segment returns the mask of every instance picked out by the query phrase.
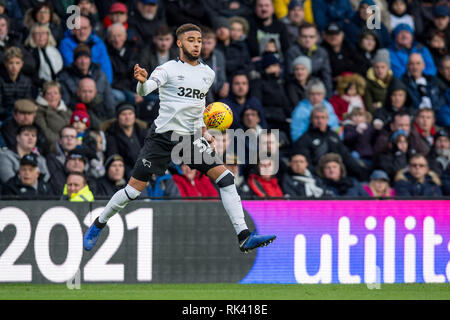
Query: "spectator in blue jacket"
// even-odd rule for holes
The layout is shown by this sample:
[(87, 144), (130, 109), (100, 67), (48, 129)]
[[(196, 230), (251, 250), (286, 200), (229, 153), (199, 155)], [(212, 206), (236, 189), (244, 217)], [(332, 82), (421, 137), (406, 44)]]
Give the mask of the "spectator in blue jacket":
[(311, 112), (315, 106), (319, 106), (322, 105), (328, 112), (328, 124), (332, 130), (337, 130), (339, 127), (339, 121), (335, 113), (333, 106), (327, 101), (325, 99), (326, 90), (323, 82), (317, 79), (312, 79), (307, 85), (306, 92), (307, 98), (299, 102), (295, 108), (291, 116), (292, 120), (290, 126), (291, 139), (293, 143), (299, 139), (309, 128)]
[(349, 18), (353, 16), (354, 12), (349, 1), (350, 0), (316, 0), (312, 2), (314, 18), (314, 21), (320, 31), (323, 31), (328, 24), (332, 22), (340, 23)]
[[(376, 4), (373, 0), (362, 0), (357, 11), (350, 19), (343, 22), (343, 29), (346, 35), (347, 40), (355, 47), (357, 46), (358, 42), (359, 35), (363, 32), (368, 31), (368, 26), (372, 27), (372, 24), (375, 23), (375, 19), (371, 20), (373, 15), (368, 13), (368, 7)], [(379, 27), (375, 25), (373, 31), (375, 31), (383, 47), (388, 47), (391, 42), (391, 38), (388, 30), (384, 23), (380, 21), (380, 25)]]
[(403, 82), (407, 85), (408, 93), (412, 101), (413, 107), (417, 109), (426, 108), (430, 108), (437, 112), (439, 111), (444, 102), (437, 84), (436, 77), (434, 76), (424, 74), (425, 64), (422, 56), (418, 53), (412, 53), (409, 58), (407, 72), (403, 77)]
[(396, 181), (395, 190), (397, 196), (409, 196), (413, 197), (422, 196), (441, 196), (442, 192), (441, 187), (442, 183), (438, 175), (429, 169), (428, 162), (425, 156), (420, 154), (412, 155), (409, 161), (409, 165), (407, 169), (401, 170), (397, 173), (395, 180)]
[(401, 78), (406, 73), (409, 56), (413, 53), (419, 53), (422, 57), (425, 64), (425, 68), (423, 72), (426, 75), (436, 76), (437, 70), (433, 58), (427, 47), (418, 42), (414, 41), (414, 33), (411, 27), (406, 24), (400, 24), (393, 30), (393, 37), (395, 42), (389, 47), (391, 66), (391, 68), (397, 78)]
[(81, 15), (79, 19), (80, 25), (80, 29), (67, 30), (64, 37), (59, 46), (59, 49), (63, 58), (64, 66), (67, 67), (73, 63), (74, 59), (74, 55), (73, 53), (75, 49), (81, 43), (87, 44), (91, 48), (92, 62), (99, 64), (104, 72), (107, 76), (110, 84), (112, 83), (113, 77), (113, 72), (111, 63), (106, 46), (102, 39), (92, 32), (92, 27), (89, 19)]
[(437, 114), (437, 124), (444, 127), (448, 129), (450, 129), (450, 88), (446, 91), (445, 96), (445, 102)]
[(140, 198), (145, 197), (180, 197), (180, 192), (177, 185), (174, 181), (171, 174), (167, 171), (164, 175), (160, 176), (153, 175), (149, 181), (149, 183), (142, 193)]

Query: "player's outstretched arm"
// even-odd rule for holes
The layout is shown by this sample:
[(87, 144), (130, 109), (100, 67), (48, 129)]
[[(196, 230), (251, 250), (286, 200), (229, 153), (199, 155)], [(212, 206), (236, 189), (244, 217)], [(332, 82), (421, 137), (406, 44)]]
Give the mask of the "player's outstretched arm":
[(139, 82), (143, 84), (144, 83), (147, 81), (148, 74), (147, 72), (144, 68), (140, 68), (138, 64), (137, 63), (134, 67), (134, 75), (135, 79), (139, 81)]
[(151, 92), (155, 89), (156, 89), (156, 86), (151, 84), (152, 83), (148, 83), (147, 79), (148, 75), (147, 71), (143, 68), (141, 68), (137, 63), (134, 67), (134, 77), (138, 82), (136, 90), (137, 94), (141, 96), (145, 96)]

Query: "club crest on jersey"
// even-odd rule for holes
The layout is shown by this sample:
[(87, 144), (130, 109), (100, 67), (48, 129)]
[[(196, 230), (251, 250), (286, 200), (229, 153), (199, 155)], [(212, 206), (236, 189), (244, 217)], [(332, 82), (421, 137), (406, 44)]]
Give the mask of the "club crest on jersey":
[(145, 159), (142, 159), (143, 166), (146, 167), (151, 168), (151, 162)]

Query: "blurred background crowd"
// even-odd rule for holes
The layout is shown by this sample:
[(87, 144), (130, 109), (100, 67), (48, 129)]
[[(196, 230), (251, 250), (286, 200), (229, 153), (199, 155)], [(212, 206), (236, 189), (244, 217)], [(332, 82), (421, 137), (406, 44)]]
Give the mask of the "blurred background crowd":
[[(221, 101), (229, 105), (235, 115), (231, 129), (249, 130), (270, 157), (262, 157), (252, 166), (231, 149), (233, 137), (225, 135), (216, 141), (217, 150), (235, 176), (238, 190), (243, 198), (285, 197), (340, 197), (441, 196), (450, 194), (450, 53), (449, 1), (421, 0), (133, 0), (126, 1), (86, 0), (0, 0), (0, 183), (2, 198), (40, 199), (47, 197), (77, 201), (89, 201), (110, 196), (124, 186), (129, 177), (149, 127), (157, 116), (159, 107), (158, 91), (144, 97), (137, 96), (133, 68), (137, 62), (150, 73), (159, 65), (178, 56), (174, 32), (179, 25), (190, 22), (200, 25), (203, 31), (202, 60), (215, 71), (216, 77), (205, 102)], [(218, 197), (218, 192), (208, 177), (186, 166), (172, 165), (165, 175), (152, 177), (142, 197)], [(254, 152), (254, 146), (247, 143), (246, 153)], [(73, 14), (78, 11), (82, 16), (75, 22)]]

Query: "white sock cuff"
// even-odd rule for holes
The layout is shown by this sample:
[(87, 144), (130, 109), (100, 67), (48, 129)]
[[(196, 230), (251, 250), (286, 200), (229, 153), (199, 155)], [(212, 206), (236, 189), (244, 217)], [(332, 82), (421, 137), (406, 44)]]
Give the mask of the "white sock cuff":
[(131, 200), (135, 200), (141, 193), (141, 192), (128, 184), (127, 184), (124, 190), (126, 194), (130, 201)]
[(215, 181), (216, 184), (224, 177), (229, 173), (230, 174), (234, 177), (233, 173), (230, 170), (226, 169)]

